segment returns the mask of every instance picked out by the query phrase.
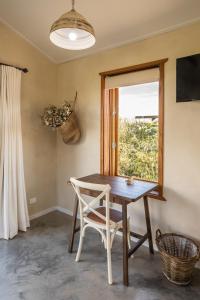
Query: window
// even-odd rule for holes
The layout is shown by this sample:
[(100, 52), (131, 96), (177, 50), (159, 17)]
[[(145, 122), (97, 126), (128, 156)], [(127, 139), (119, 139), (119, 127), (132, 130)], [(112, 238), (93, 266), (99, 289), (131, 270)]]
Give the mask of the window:
[(120, 69), (100, 73), (101, 77), (101, 89), (102, 93), (101, 98), (101, 173), (105, 175), (126, 176), (135, 176), (139, 179), (158, 182), (160, 187), (154, 197), (160, 199), (162, 198), (163, 179), (163, 143), (164, 89), (164, 65), (167, 59), (162, 60)]
[(134, 176), (140, 179), (148, 180), (158, 182), (158, 135), (159, 113), (158, 109), (159, 107), (158, 101), (159, 97), (159, 83), (159, 81), (124, 87), (119, 88), (119, 107), (117, 116), (118, 118), (118, 141), (115, 142), (118, 146), (118, 167), (115, 174), (122, 176)]

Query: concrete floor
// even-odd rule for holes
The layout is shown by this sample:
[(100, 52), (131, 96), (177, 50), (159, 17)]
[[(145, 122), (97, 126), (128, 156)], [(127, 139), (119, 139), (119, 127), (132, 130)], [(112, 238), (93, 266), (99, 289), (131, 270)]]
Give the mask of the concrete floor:
[[(178, 287), (170, 283), (162, 276), (160, 260), (157, 253), (154, 257), (150, 256), (146, 247), (140, 248), (135, 255), (135, 258), (130, 260), (130, 287), (127, 288), (122, 285), (122, 267), (121, 244), (121, 238), (117, 237), (113, 246), (113, 256), (112, 254), (114, 284), (109, 287), (107, 283), (106, 260), (106, 253), (103, 247), (98, 233), (91, 231), (86, 232), (86, 236), (81, 259), (79, 263), (74, 262), (75, 253), (70, 255), (67, 251), (67, 237), (70, 227), (70, 217), (58, 212), (54, 212), (33, 221), (31, 225), (31, 229), (26, 233), (21, 233), (14, 239), (10, 241), (0, 240), (0, 300), (7, 300), (109, 300), (176, 300), (196, 300), (200, 299), (200, 270), (195, 270), (193, 282), (189, 287)], [(77, 243), (78, 234), (75, 242)]]

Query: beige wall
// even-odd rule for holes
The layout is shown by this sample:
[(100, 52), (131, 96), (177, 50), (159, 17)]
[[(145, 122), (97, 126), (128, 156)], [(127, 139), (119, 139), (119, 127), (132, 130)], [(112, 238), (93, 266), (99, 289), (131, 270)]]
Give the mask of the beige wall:
[(29, 213), (33, 214), (40, 211), (55, 205), (56, 201), (56, 176), (55, 172), (56, 168), (56, 134), (41, 125), (40, 118), (40, 114), (45, 106), (56, 101), (56, 66), (52, 63), (42, 54), (18, 35), (0, 23), (0, 62), (20, 65), (29, 69), (29, 73), (22, 75), (22, 96), (21, 100), (22, 122), (24, 153), (25, 173), (25, 177), (27, 189), (27, 197), (28, 201), (32, 197), (37, 197), (37, 203), (33, 205), (29, 206)]
[[(184, 103), (176, 103), (175, 94), (176, 88), (175, 84), (176, 78), (175, 68), (176, 64), (176, 58), (200, 52), (200, 22), (184, 28), (139, 42), (118, 48), (60, 65), (58, 69), (58, 98), (60, 102), (65, 98), (72, 99), (76, 90), (78, 90), (79, 96), (77, 108), (83, 135), (79, 145), (68, 146), (63, 143), (59, 135), (57, 142), (57, 194), (59, 206), (72, 210), (73, 200), (71, 188), (66, 185), (66, 180), (71, 176), (81, 176), (99, 171), (100, 145), (100, 81), (99, 72), (115, 68), (138, 64), (163, 58), (169, 58), (165, 71), (165, 134), (164, 139), (165, 143), (164, 160), (164, 194), (167, 199), (167, 203), (155, 200), (151, 200), (151, 212), (154, 231), (159, 226), (162, 230), (182, 232), (200, 239), (200, 101)], [(142, 233), (144, 230), (144, 222), (142, 201), (129, 208), (134, 227)]]
[[(200, 197), (199, 172), (200, 160), (200, 141), (199, 137), (200, 127), (200, 102), (180, 103), (175, 103), (175, 64), (178, 57), (200, 52), (200, 22), (184, 28), (136, 43), (104, 52), (57, 66), (52, 63), (37, 50), (11, 30), (0, 23), (0, 61), (25, 66), (30, 72), (22, 77), (22, 123), (26, 182), (27, 186), (27, 198), (36, 196), (38, 201), (35, 205), (29, 206), (30, 215), (53, 206), (58, 205), (69, 210), (73, 208), (73, 195), (70, 187), (66, 185), (66, 180), (71, 176), (81, 176), (99, 171), (100, 143), (100, 81), (99, 72), (115, 68), (132, 65), (168, 57), (170, 61), (166, 64), (165, 75), (165, 133), (164, 182), (166, 203), (155, 200), (151, 200), (151, 211), (154, 230), (158, 225), (161, 229), (177, 231), (200, 238)], [(64, 99), (73, 99), (76, 89), (79, 94), (77, 109), (82, 131), (82, 138), (79, 144), (73, 146), (65, 145), (58, 133), (56, 146), (56, 134), (41, 125), (39, 116), (44, 107), (50, 103), (62, 103)], [(143, 232), (144, 226), (143, 207), (141, 202), (131, 206), (129, 212), (136, 230)], [(57, 197), (56, 194), (56, 177), (57, 179)]]

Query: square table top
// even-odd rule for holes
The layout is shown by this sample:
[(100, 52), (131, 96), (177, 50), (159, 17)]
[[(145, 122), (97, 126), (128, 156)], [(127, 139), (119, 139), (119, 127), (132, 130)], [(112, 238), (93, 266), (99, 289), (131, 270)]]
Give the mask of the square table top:
[(102, 184), (109, 184), (111, 187), (111, 195), (114, 197), (120, 198), (126, 200), (130, 202), (134, 202), (138, 200), (145, 195), (153, 190), (158, 187), (158, 183), (149, 182), (141, 180), (134, 180), (133, 184), (129, 185), (125, 182), (125, 178), (117, 176), (108, 176), (97, 174), (93, 174), (85, 177), (79, 178), (78, 180), (91, 183)]

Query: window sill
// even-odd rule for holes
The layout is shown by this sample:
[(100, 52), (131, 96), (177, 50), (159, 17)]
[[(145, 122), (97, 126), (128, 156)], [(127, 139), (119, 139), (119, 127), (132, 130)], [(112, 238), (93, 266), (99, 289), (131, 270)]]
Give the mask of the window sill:
[(166, 200), (162, 194), (158, 191), (153, 191), (149, 193), (146, 195), (150, 198), (163, 201), (167, 201)]

